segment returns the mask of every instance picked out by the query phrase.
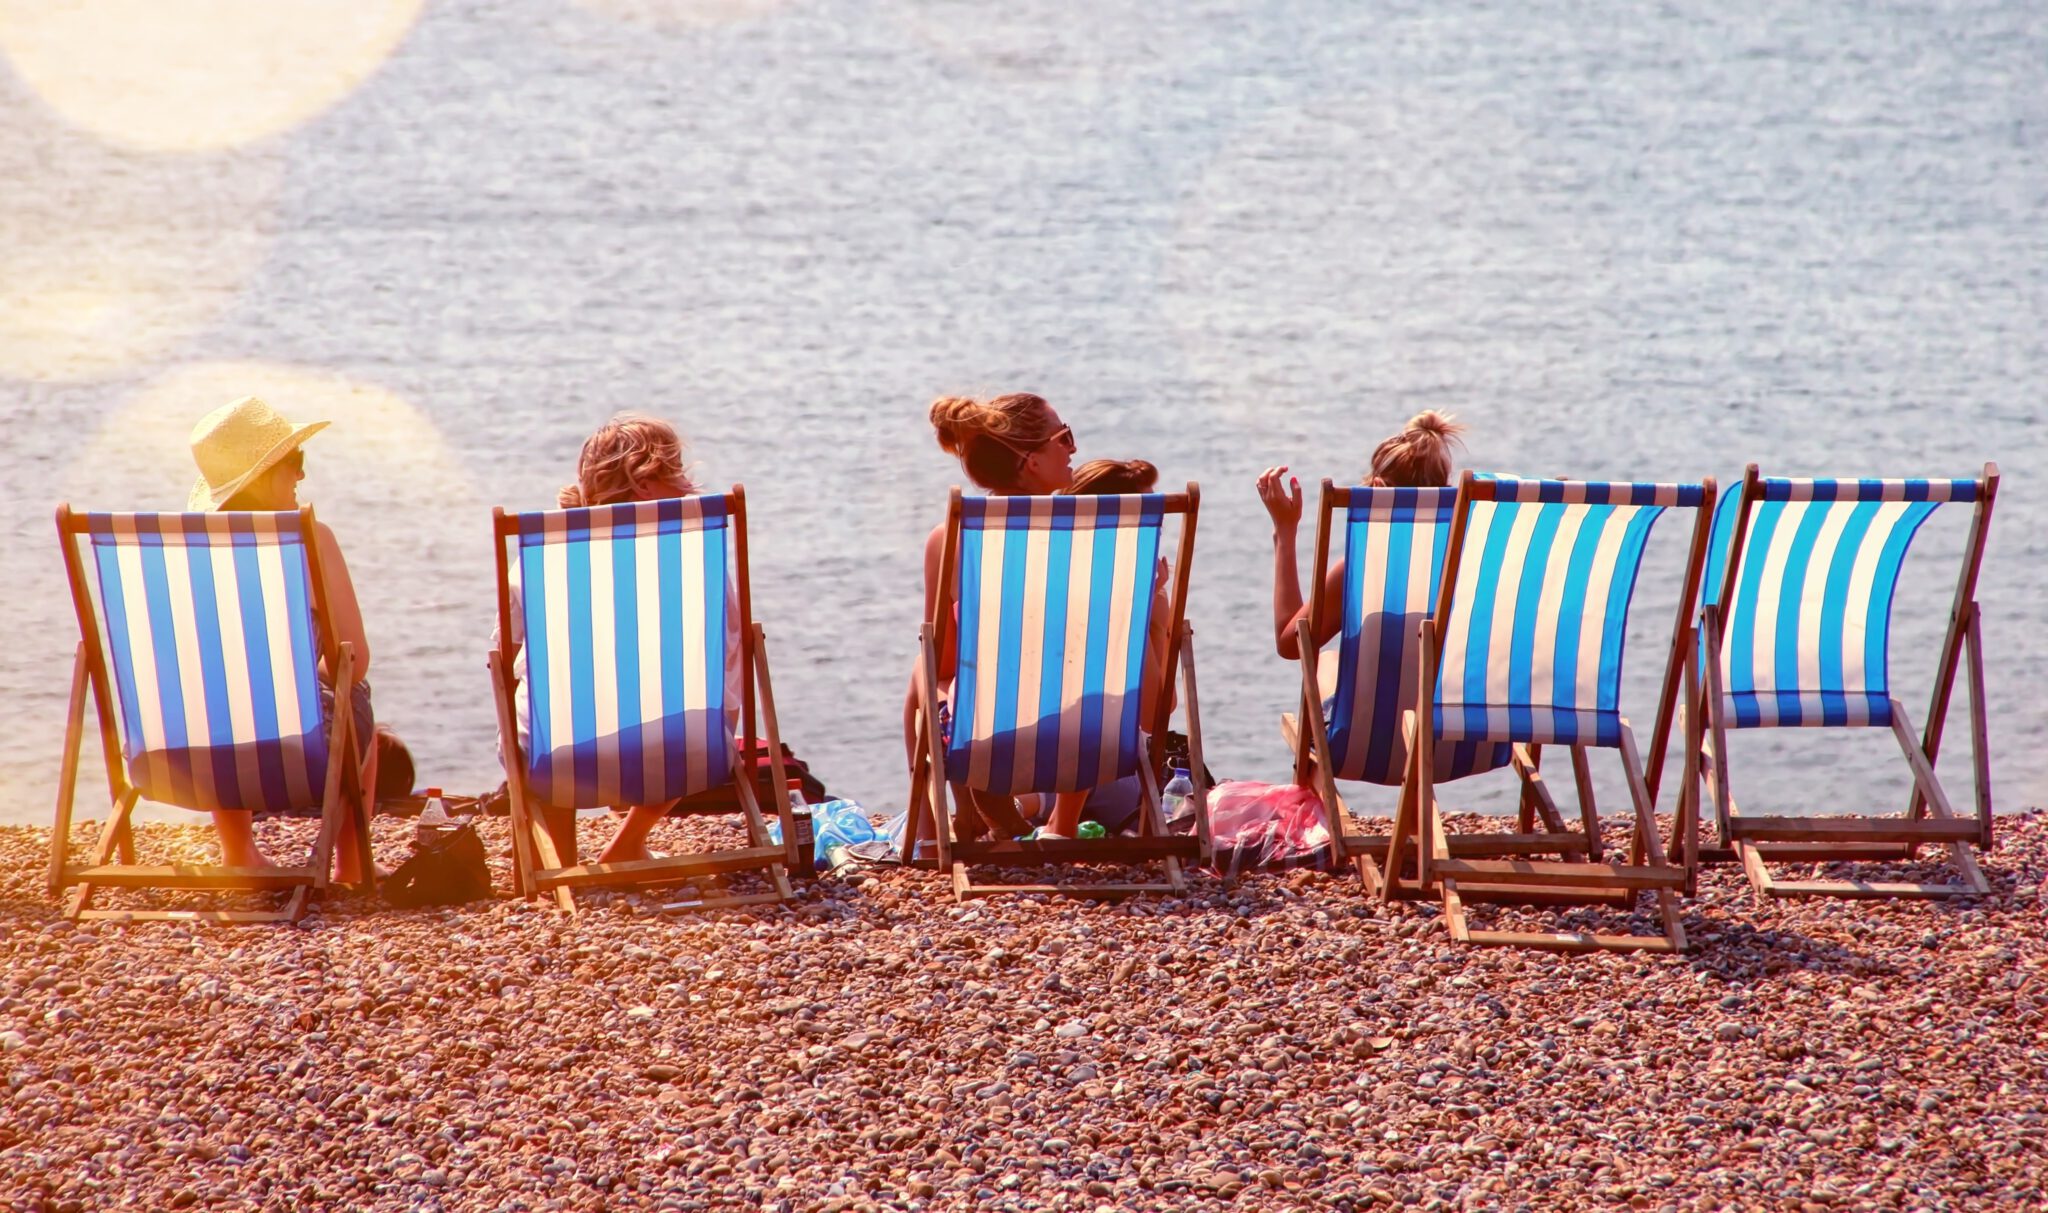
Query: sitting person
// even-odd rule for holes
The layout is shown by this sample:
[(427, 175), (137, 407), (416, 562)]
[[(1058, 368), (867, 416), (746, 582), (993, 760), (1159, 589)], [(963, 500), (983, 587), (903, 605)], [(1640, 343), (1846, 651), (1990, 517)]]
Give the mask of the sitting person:
[[(1072, 459), (1077, 450), (1073, 432), (1042, 397), (1026, 393), (1015, 393), (981, 401), (960, 397), (943, 397), (932, 404), (927, 414), (942, 449), (956, 457), (970, 480), (993, 496), (1052, 495), (1069, 487), (1073, 480)], [(956, 787), (955, 798), (962, 808), (955, 821), (955, 834), (964, 839), (979, 838), (991, 827), (1012, 838), (1030, 830), (1012, 798)], [(929, 620), (937, 599), (946, 528), (942, 523), (929, 534), (924, 552), (924, 619)], [(913, 667), (902, 720), (907, 756), (914, 770), (918, 750), (917, 717), (920, 698), (918, 669)], [(937, 680), (942, 689), (953, 683), (957, 658), (956, 637), (948, 630), (938, 655)]]
[[(693, 496), (699, 491), (684, 465), (684, 445), (676, 430), (664, 421), (623, 413), (601, 427), (586, 440), (578, 457), (577, 482), (558, 491), (558, 507), (566, 509)], [(601, 864), (658, 858), (646, 845), (650, 832), (668, 814), (669, 803), (629, 806), (613, 838), (597, 859)], [(513, 699), (520, 752), (525, 755), (529, 742), (529, 697), (516, 691), (526, 678), (521, 592), (516, 568), (512, 570), (511, 642), (515, 649), (511, 667), (515, 688)], [(577, 854), (575, 810), (540, 806), (540, 816), (563, 862), (575, 863)], [(739, 636), (734, 630), (727, 636), (727, 711), (735, 719), (741, 701)], [(729, 582), (727, 598), (736, 619), (736, 598)], [(500, 642), (494, 629), (490, 646), (495, 650)]]
[[(1276, 648), (1281, 657), (1291, 661), (1300, 657), (1295, 625), (1309, 612), (1302, 595), (1296, 552), (1296, 538), (1303, 511), (1303, 496), (1298, 479), (1289, 476), (1283, 489), (1281, 479), (1289, 470), (1285, 465), (1266, 469), (1258, 478), (1257, 490), (1274, 526), (1274, 589), (1273, 608)], [(1447, 415), (1428, 409), (1414, 416), (1400, 433), (1383, 441), (1372, 453), (1368, 487), (1442, 487), (1451, 484), (1451, 452), (1464, 428)], [(1319, 649), (1338, 632), (1341, 622), (1345, 566), (1341, 559), (1333, 559), (1326, 572), (1321, 615), (1310, 623), (1312, 639)]]
[[(297, 487), (305, 475), (304, 442), (330, 423), (322, 421), (293, 426), (254, 396), (242, 398), (207, 415), (191, 431), (191, 450), (201, 473), (188, 498), (187, 510), (202, 512), (278, 512), (298, 510)], [(314, 540), (328, 617), (317, 622), (337, 640), (352, 646), (355, 678), (350, 705), (352, 740), (360, 775), (358, 784), (366, 812), (374, 810), (378, 781), (378, 749), (368, 673), (372, 658), (351, 576), (333, 532), (325, 522), (316, 520)], [(275, 867), (256, 843), (250, 810), (216, 810), (213, 815), (225, 867)], [(344, 885), (362, 885), (368, 874), (361, 870), (355, 813), (345, 813), (337, 836), (335, 880)], [(334, 712), (332, 677), (323, 657), (319, 674), (323, 718)], [(289, 433), (282, 441), (272, 442), (273, 434)]]
[[(1074, 838), (1082, 817), (1098, 822), (1111, 834), (1133, 827), (1144, 798), (1142, 779), (1134, 775), (1082, 792), (1022, 797), (1033, 802), (1026, 809), (1035, 818), (1045, 814), (1047, 819), (1035, 836), (1042, 839)], [(1159, 470), (1146, 460), (1105, 460), (1091, 460), (1075, 470), (1071, 484), (1061, 492), (1065, 495), (1105, 495), (1144, 494), (1154, 492)], [(1166, 589), (1170, 569), (1163, 558), (1157, 562), (1153, 600), (1145, 649), (1145, 668), (1140, 713), (1142, 721), (1152, 721), (1158, 705), (1158, 684), (1166, 653), (1172, 612)], [(1173, 703), (1171, 686), (1166, 688), (1169, 712)], [(1052, 800), (1049, 815), (1043, 801)]]

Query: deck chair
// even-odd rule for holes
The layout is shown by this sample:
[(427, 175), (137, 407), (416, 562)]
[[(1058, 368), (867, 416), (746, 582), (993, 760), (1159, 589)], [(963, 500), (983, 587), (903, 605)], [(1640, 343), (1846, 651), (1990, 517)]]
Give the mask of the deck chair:
[[(703, 909), (786, 900), (792, 896), (786, 869), (796, 861), (790, 805), (775, 796), (783, 843), (770, 842), (752, 772), (737, 764), (732, 715), (735, 707), (751, 753), (757, 719), (765, 728), (774, 789), (787, 787), (762, 629), (751, 617), (743, 489), (737, 484), (726, 494), (529, 513), (494, 511), (501, 641), (490, 660), (512, 816), (517, 891), (524, 896), (551, 895), (563, 911), (575, 912), (575, 889), (670, 884), (750, 869), (764, 874), (768, 891), (676, 901), (665, 909)], [(735, 790), (749, 839), (745, 847), (636, 861), (591, 864), (559, 852), (540, 815), (542, 806), (571, 810), (664, 803), (729, 784)], [(523, 689), (513, 676), (513, 596), (509, 565), (516, 548), (527, 675)], [(518, 736), (514, 696), (524, 691), (531, 734), (523, 747)], [(730, 703), (728, 674), (736, 676), (740, 703)]]
[[(1192, 482), (1183, 495), (968, 497), (952, 490), (934, 615), (921, 629), (920, 695), (908, 839), (935, 834), (937, 865), (951, 872), (957, 899), (1008, 891), (1110, 896), (1186, 889), (1181, 863), (1205, 857), (1210, 841), (1192, 646), (1184, 611), (1200, 494)], [(977, 791), (1001, 796), (1083, 790), (1133, 775), (1140, 779), (1139, 835), (1091, 840), (960, 840), (953, 838), (947, 798)], [(1181, 674), (1197, 828), (1193, 835), (1172, 835), (1160, 811), (1157, 771), (1176, 669)], [(1073, 863), (1162, 864), (1164, 883), (990, 885), (971, 880), (971, 865), (1038, 866)], [(1140, 720), (1146, 645), (1165, 518), (1182, 516), (1170, 598), (1171, 624), (1154, 720)], [(946, 630), (954, 626), (956, 603), (959, 636), (950, 733), (940, 725), (939, 654)]]
[[(1475, 478), (1462, 477), (1434, 613), (1417, 629), (1422, 652), (1413, 707), (1402, 722), (1413, 743), (1389, 853), (1389, 884), (1440, 894), (1450, 935), (1460, 941), (1566, 950), (1686, 950), (1676, 896), (1688, 886), (1688, 865), (1669, 860), (1655, 818), (1655, 792), (1619, 700), (1627, 616), (1645, 544), (1657, 519), (1669, 508), (1692, 509), (1695, 517), (1655, 732), (1668, 728), (1676, 700), (1675, 673), (1695, 661), (1689, 628), (1708, 540), (1711, 484), (1645, 484)], [(1464, 858), (1450, 850), (1434, 788), (1439, 746), (1472, 742), (1569, 748), (1589, 831), (1598, 826), (1585, 759), (1592, 748), (1618, 750), (1631, 801), (1634, 829), (1626, 862)], [(1545, 905), (1582, 902), (1632, 908), (1643, 890), (1650, 892), (1663, 927), (1661, 935), (1473, 931), (1466, 920), (1466, 898)], [(1681, 813), (1673, 837), (1697, 835)]]
[[(2000, 473), (1988, 463), (1980, 480), (1808, 480), (1763, 478), (1753, 464), (1718, 506), (1702, 631), (1708, 682), (1702, 703), (1711, 735), (1696, 766), (1714, 808), (1722, 850), (1708, 858), (1739, 858), (1758, 897), (1936, 898), (1985, 894), (1990, 888), (1971, 850), (1991, 846), (1993, 825), (1983, 687), (1981, 626), (1975, 590)], [(1913, 790), (1904, 816), (1747, 816), (1738, 812), (1730, 786), (1727, 735), (1730, 730), (1785, 727), (1889, 728), (1912, 772)], [(1925, 731), (1915, 738), (1913, 723), (1889, 687), (1888, 664), (1892, 599), (1911, 543), (1925, 519), (1945, 502), (1975, 503)], [(1771, 862), (1910, 862), (1924, 845), (1946, 848), (1960, 879), (1948, 884), (1861, 880), (1779, 880), (1770, 873)], [(1959, 664), (1967, 657), (1976, 813), (1958, 816), (1935, 771)]]
[[(1386, 837), (1353, 833), (1346, 826), (1351, 812), (1336, 783), (1340, 780), (1400, 788), (1408, 775), (1408, 747), (1399, 718), (1411, 704), (1421, 655), (1417, 628), (1435, 602), (1457, 494), (1456, 487), (1339, 487), (1324, 479), (1319, 498), (1315, 564), (1309, 617), (1297, 625), (1302, 686), (1299, 714), (1282, 714), (1282, 733), (1294, 755), (1294, 782), (1318, 792), (1340, 859), (1354, 862), (1370, 893), (1385, 890)], [(1583, 830), (1568, 830), (1540, 772), (1541, 746), (1463, 741), (1436, 747), (1433, 780), (1437, 785), (1512, 764), (1523, 783), (1516, 833), (1450, 836), (1453, 855), (1551, 855), (1600, 857), (1598, 822), (1589, 815)], [(1324, 613), (1322, 598), (1334, 550), (1345, 560), (1338, 641), (1331, 677), (1320, 676), (1310, 621)]]
[[(327, 889), (343, 814), (355, 814), (361, 871), (372, 872), (351, 729), (354, 653), (316, 624), (327, 615), (310, 508), (274, 513), (77, 513), (60, 505), (56, 521), (81, 637), (75, 658), (48, 874), (53, 897), (75, 882), (67, 917), (234, 923), (296, 921), (311, 894)], [(137, 862), (131, 815), (143, 799), (198, 811), (299, 812), (318, 807), (321, 825), (305, 865), (265, 867)], [(70, 865), (67, 851), (90, 696), (108, 777), (111, 806), (88, 864)], [(96, 890), (107, 887), (220, 892), (277, 891), (287, 895), (279, 909), (90, 909)], [(336, 708), (323, 719), (319, 673), (322, 663), (331, 673)], [(99, 593), (97, 608), (80, 545), (89, 550)]]

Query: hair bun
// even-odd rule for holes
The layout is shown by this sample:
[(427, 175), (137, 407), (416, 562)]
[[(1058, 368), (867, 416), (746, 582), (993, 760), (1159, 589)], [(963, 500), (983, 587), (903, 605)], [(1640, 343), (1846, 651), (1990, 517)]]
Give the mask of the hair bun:
[(1450, 415), (1434, 410), (1424, 410), (1410, 419), (1406, 428), (1410, 431), (1428, 434), (1440, 440), (1451, 439), (1465, 431), (1466, 427), (1458, 422)]
[(961, 455), (971, 437), (987, 428), (982, 417), (984, 407), (980, 402), (970, 397), (949, 396), (936, 399), (929, 408), (928, 417), (936, 432), (941, 448), (951, 454)]
[(557, 505), (561, 509), (580, 508), (585, 505), (585, 497), (581, 486), (577, 484), (563, 486), (558, 492)]

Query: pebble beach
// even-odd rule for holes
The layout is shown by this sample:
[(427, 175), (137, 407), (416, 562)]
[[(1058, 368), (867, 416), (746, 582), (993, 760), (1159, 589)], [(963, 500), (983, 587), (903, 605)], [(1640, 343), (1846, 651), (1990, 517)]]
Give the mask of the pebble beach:
[[(1708, 868), (1686, 908), (1686, 957), (1568, 956), (1453, 946), (1433, 906), (1368, 902), (1354, 878), (1309, 871), (1193, 879), (1188, 896), (1103, 904), (1028, 896), (958, 905), (936, 875), (882, 866), (801, 882), (796, 903), (708, 913), (664, 913), (673, 893), (585, 895), (579, 916), (510, 898), (505, 823), (482, 823), (501, 897), (450, 909), (392, 910), (365, 898), (331, 900), (295, 926), (191, 927), (169, 923), (66, 923), (42, 886), (48, 831), (9, 826), (0, 841), (0, 1201), (12, 1209), (764, 1210), (823, 1213), (893, 1209), (2040, 1210), (2048, 1197), (2048, 947), (2043, 936), (2048, 817), (2003, 818), (1987, 898), (1955, 903), (1755, 902), (1736, 869)], [(210, 830), (155, 824), (138, 830), (143, 854), (205, 857)], [(378, 821), (379, 863), (403, 860), (410, 823)], [(265, 844), (286, 857), (309, 824), (266, 823)], [(732, 823), (694, 819), (664, 828), (702, 844)]]

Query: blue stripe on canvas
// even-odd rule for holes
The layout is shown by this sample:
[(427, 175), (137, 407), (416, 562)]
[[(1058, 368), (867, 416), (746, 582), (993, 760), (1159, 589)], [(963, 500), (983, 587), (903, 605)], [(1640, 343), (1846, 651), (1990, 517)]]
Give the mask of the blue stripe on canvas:
[(693, 751), (702, 759), (704, 769), (696, 774), (693, 783), (711, 786), (722, 784), (734, 776), (731, 762), (733, 743), (727, 728), (726, 678), (727, 674), (727, 632), (739, 622), (728, 619), (727, 585), (730, 572), (730, 534), (722, 525), (706, 534), (703, 591), (706, 605), (705, 678), (707, 701), (704, 726), (707, 732), (702, 750)]
[(956, 600), (956, 668), (953, 704), (953, 729), (947, 752), (948, 777), (956, 782), (967, 778), (973, 742), (973, 724), (982, 671), (980, 653), (983, 640), (979, 631), (984, 537), (979, 526), (962, 530), (959, 540), (959, 567)]
[[(1764, 562), (1761, 554), (1767, 552), (1774, 533), (1785, 511), (1781, 501), (1759, 502), (1753, 509), (1739, 570), (1735, 599), (1731, 605), (1725, 659), (1728, 669), (1727, 694), (1752, 696), (1759, 690), (1755, 676), (1755, 637), (1762, 622), (1757, 617)], [(1735, 725), (1743, 728), (1761, 723), (1761, 713), (1752, 700), (1739, 701)]]
[[(1030, 530), (1012, 529), (1006, 534), (1001, 572), (1001, 595), (997, 627), (996, 686), (988, 778), (992, 787), (1008, 787), (1014, 774), (1021, 654), (1023, 647), (1023, 613), (1026, 569), (1031, 541)], [(1007, 499), (1014, 504), (1023, 504), (1017, 499)]]
[(1060, 499), (1066, 509), (1057, 513), (1055, 528), (1048, 538), (1044, 629), (1041, 640), (1043, 659), (1036, 719), (1037, 727), (1033, 768), (1040, 782), (1053, 777), (1058, 770), (1061, 706), (1064, 701), (1064, 671), (1069, 595), (1054, 588), (1067, 586), (1073, 574), (1072, 531), (1076, 498)]
[(214, 578), (214, 555), (208, 547), (188, 542), (184, 552), (191, 590), (199, 663), (198, 675), (207, 717), (206, 725), (216, 799), (225, 800), (229, 794), (241, 802), (240, 781), (234, 750), (236, 740), (230, 709), (220, 610)]
[[(246, 660), (249, 673), (253, 722), (258, 738), (277, 739), (280, 733), (277, 700), (278, 691), (273, 673), (270, 642), (271, 629), (261, 588), (258, 550), (253, 544), (253, 527), (247, 515), (239, 515), (230, 521), (238, 542), (233, 552)], [(257, 755), (262, 801), (270, 806), (287, 806), (290, 799), (282, 755), (278, 745), (259, 746)]]
[(1815, 541), (1828, 516), (1829, 507), (1817, 504), (1805, 510), (1794, 530), (1787, 554), (1785, 574), (1788, 592), (1780, 595), (1776, 620), (1769, 621), (1780, 641), (1774, 652), (1773, 684), (1780, 689), (1779, 720), (1791, 724), (1799, 724), (1801, 710), (1795, 693), (1787, 698), (1784, 692), (1799, 685), (1799, 652), (1800, 620), (1804, 596), (1801, 591), (1812, 574)]
[(652, 796), (645, 777), (645, 747), (639, 722), (641, 702), (638, 651), (641, 635), (638, 605), (638, 582), (637, 553), (634, 533), (629, 532), (602, 540), (609, 546), (612, 566), (613, 627), (615, 636), (612, 673), (618, 725), (617, 748), (620, 797), (628, 803), (643, 803)]
[[(1835, 692), (1845, 690), (1845, 631), (1848, 595), (1855, 563), (1855, 554), (1860, 550), (1881, 505), (1874, 501), (1867, 500), (1836, 504), (1833, 508), (1845, 510), (1847, 515), (1827, 567), (1820, 609), (1818, 691)], [(1833, 694), (1823, 706), (1823, 725), (1840, 726), (1848, 723), (1849, 716), (1844, 698)]]
[(1145, 669), (1145, 653), (1154, 603), (1153, 574), (1158, 558), (1159, 531), (1156, 524), (1141, 527), (1137, 535), (1130, 630), (1127, 639), (1123, 711), (1117, 734), (1119, 759), (1113, 777), (1121, 778), (1134, 772), (1140, 751), (1138, 741), (1142, 710), (1142, 688)]
[(1622, 547), (1616, 558), (1602, 638), (1602, 655), (1596, 702), (1590, 705), (1602, 713), (1597, 724), (1598, 745), (1609, 746), (1619, 745), (1619, 693), (1626, 643), (1626, 624), (1644, 549), (1655, 524), (1664, 511), (1664, 506), (1640, 509), (1629, 522)]
[(689, 745), (686, 688), (681, 672), (685, 669), (683, 535), (680, 523), (680, 501), (660, 512), (661, 523), (655, 541), (658, 617), (654, 642), (658, 647), (661, 707), (659, 726), (665, 787), (683, 786), (688, 780)]
[[(1114, 535), (1098, 535), (1094, 544), (1090, 571), (1091, 588), (1083, 680), (1084, 691), (1080, 704), (1081, 715), (1077, 770), (1091, 774), (1099, 768), (1103, 736), (1103, 714), (1116, 558)], [(1102, 498), (1098, 505), (1098, 530), (1105, 514), (1116, 517), (1115, 498)]]
[[(1377, 605), (1381, 616), (1377, 640), (1377, 674), (1373, 688), (1355, 688), (1356, 653), (1340, 667), (1338, 702), (1332, 719), (1345, 727), (1345, 754), (1362, 740), (1367, 748), (1362, 773), (1374, 782), (1398, 781), (1402, 774), (1395, 758), (1401, 705), (1414, 691), (1400, 684), (1403, 658), (1408, 646), (1419, 642), (1416, 637), (1407, 635), (1410, 597), (1409, 572), (1413, 554), (1413, 528), (1397, 520), (1384, 526), (1386, 538), (1386, 576)], [(1347, 617), (1373, 590), (1359, 583), (1364, 574), (1368, 535), (1373, 523), (1352, 523), (1351, 563), (1346, 568)], [(1364, 739), (1349, 736), (1354, 696), (1361, 693), (1372, 695), (1372, 726)], [(1339, 758), (1339, 770), (1350, 764)]]
[(1536, 632), (1539, 620), (1545, 575), (1562, 517), (1563, 510), (1545, 508), (1539, 512), (1526, 544), (1517, 556), (1520, 562), (1515, 612), (1510, 624), (1510, 646), (1508, 655), (1509, 727), (1513, 735), (1525, 734), (1531, 727), (1533, 666)]
[[(553, 700), (552, 672), (554, 659), (549, 638), (550, 603), (546, 588), (544, 546), (522, 546), (520, 557), (523, 622), (529, 711), (528, 769), (537, 783), (552, 786), (554, 776), (552, 756), (557, 743), (553, 735), (551, 704)], [(522, 540), (538, 533), (525, 529), (528, 518), (522, 518)]]
[(588, 510), (569, 510), (568, 515), (568, 541), (563, 545), (569, 588), (568, 601), (560, 606), (566, 614), (571, 725), (569, 778), (576, 789), (590, 789), (596, 786), (597, 756), (593, 745), (596, 729), (596, 706), (592, 604), (588, 590), (592, 576), (589, 546)]

